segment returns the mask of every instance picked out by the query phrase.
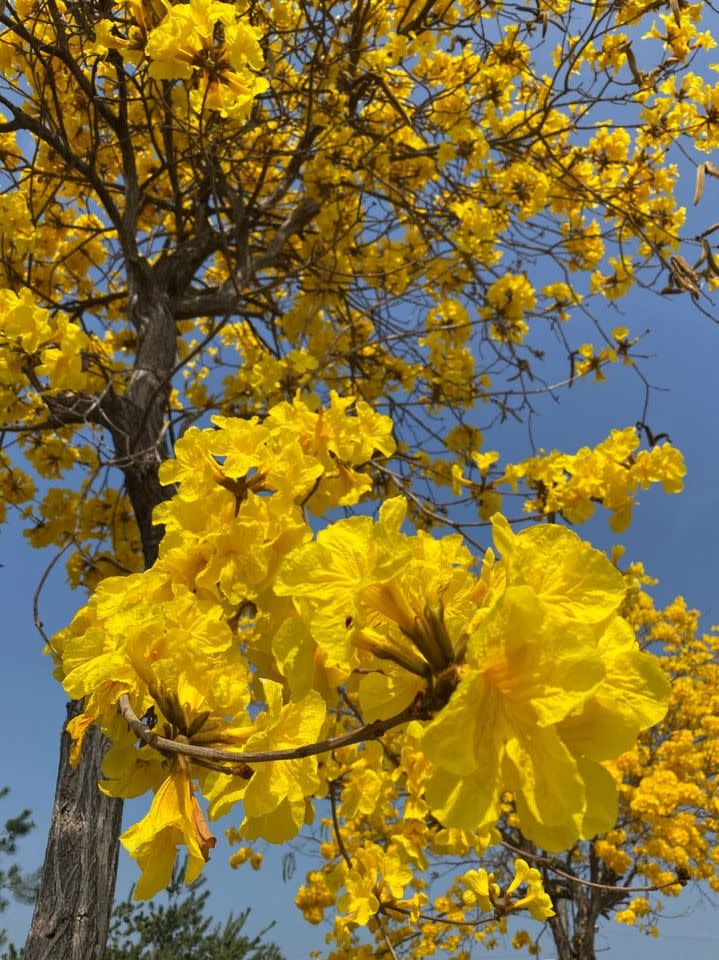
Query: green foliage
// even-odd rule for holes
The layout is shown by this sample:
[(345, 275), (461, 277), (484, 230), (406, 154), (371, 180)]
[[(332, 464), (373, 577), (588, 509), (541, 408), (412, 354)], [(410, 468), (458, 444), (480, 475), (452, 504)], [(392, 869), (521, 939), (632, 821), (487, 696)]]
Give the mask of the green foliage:
[(251, 938), (242, 933), (250, 911), (246, 910), (236, 916), (230, 915), (223, 925), (212, 925), (212, 919), (206, 915), (206, 902), (210, 892), (202, 889), (205, 881), (202, 877), (186, 887), (182, 882), (184, 863), (174, 870), (172, 881), (167, 891), (168, 899), (167, 905), (134, 901), (130, 898), (116, 905), (113, 914), (106, 960), (284, 960), (277, 946), (263, 942), (267, 928)]
[[(12, 863), (6, 868), (0, 868), (0, 912), (4, 911), (9, 903), (8, 895), (20, 903), (33, 904), (37, 893), (38, 873), (25, 873), (17, 863)], [(18, 816), (6, 820), (0, 838), (0, 858), (16, 856), (18, 839), (29, 833), (36, 826), (31, 819), (31, 812), (25, 808)], [(0, 947), (8, 947), (3, 956), (4, 960), (21, 960), (22, 952), (8, 944), (7, 932), (0, 929)], [(9, 792), (9, 788), (0, 788), (0, 799), (5, 798)]]

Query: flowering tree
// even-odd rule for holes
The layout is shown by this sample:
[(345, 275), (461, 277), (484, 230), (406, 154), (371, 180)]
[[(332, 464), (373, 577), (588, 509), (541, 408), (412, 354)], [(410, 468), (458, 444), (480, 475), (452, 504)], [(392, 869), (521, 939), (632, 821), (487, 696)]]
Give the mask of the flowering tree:
[[(338, 905), (337, 950), (351, 949), (356, 927), (371, 924), (389, 948), (396, 918), (425, 918), (423, 845), (475, 858), (456, 878), (474, 925), (527, 908), (544, 918), (553, 911), (538, 870), (520, 857), (501, 889), (480, 864), (511, 794), (524, 838), (555, 851), (614, 826), (617, 790), (606, 766), (665, 714), (669, 686), (659, 665), (638, 647), (624, 610), (626, 582), (612, 563), (559, 522), (513, 532), (502, 499), (525, 493), (529, 519), (582, 523), (601, 503), (617, 531), (628, 525), (636, 492), (656, 482), (677, 493), (685, 473), (680, 453), (656, 442), (647, 424), (616, 430), (598, 447), (504, 464), (481, 433), (531, 412), (534, 395), (561, 387), (553, 375), (561, 358), (564, 386), (619, 362), (637, 367), (640, 337), (626, 326), (606, 328), (602, 306), (642, 284), (702, 305), (718, 279), (709, 226), (694, 244), (682, 238), (673, 149), (710, 151), (719, 138), (716, 92), (691, 67), (714, 42), (701, 28), (702, 7), (633, 0), (620, 6), (539, 0), (536, 8), (470, 0), (217, 2), (18, 0), (0, 9), (3, 287), (0, 291), (2, 503), (21, 512), (31, 544), (65, 552), (70, 583), (94, 592), (70, 626), (47, 643), (72, 702), (45, 870), (27, 957), (100, 957), (105, 946), (122, 797), (154, 792), (148, 815), (122, 838), (142, 869), (136, 892), (149, 897), (171, 878), (177, 843), (188, 846), (188, 880), (199, 873), (214, 842), (198, 798), (205, 797), (211, 818), (242, 808), (241, 837), (286, 841), (312, 819), (316, 800), (329, 806), (338, 855), (319, 896)], [(343, 837), (343, 825), (367, 800), (397, 817), (395, 833)], [(697, 164), (696, 202), (717, 168)]]

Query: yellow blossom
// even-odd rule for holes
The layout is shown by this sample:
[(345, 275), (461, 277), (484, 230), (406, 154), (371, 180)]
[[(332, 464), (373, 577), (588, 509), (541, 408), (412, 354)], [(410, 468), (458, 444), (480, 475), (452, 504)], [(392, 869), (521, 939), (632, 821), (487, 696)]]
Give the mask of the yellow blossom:
[(135, 899), (149, 899), (170, 882), (178, 844), (184, 844), (188, 854), (185, 882), (189, 883), (198, 876), (209, 856), (209, 851), (215, 844), (215, 839), (210, 833), (198, 803), (193, 794), (193, 788), (189, 777), (181, 768), (172, 773), (159, 787), (146, 818), (123, 833), (121, 840), (131, 857), (137, 860), (143, 874), (134, 889)]

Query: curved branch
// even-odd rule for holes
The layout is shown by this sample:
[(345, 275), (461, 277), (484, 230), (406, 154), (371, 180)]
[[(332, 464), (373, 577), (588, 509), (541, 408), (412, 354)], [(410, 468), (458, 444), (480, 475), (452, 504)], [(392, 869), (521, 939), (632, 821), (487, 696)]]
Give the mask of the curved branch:
[(180, 742), (157, 735), (138, 718), (132, 708), (127, 694), (121, 694), (118, 701), (118, 710), (139, 739), (159, 752), (181, 755), (200, 760), (243, 764), (263, 763), (284, 760), (295, 760), (317, 755), (357, 743), (378, 739), (394, 727), (425, 716), (416, 700), (397, 714), (385, 719), (372, 721), (349, 733), (293, 748), (270, 751), (244, 753), (200, 746)]

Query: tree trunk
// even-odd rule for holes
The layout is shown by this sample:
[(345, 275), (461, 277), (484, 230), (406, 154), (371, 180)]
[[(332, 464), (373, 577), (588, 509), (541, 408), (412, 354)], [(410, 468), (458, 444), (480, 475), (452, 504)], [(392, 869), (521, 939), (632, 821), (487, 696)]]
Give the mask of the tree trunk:
[(558, 960), (596, 960), (595, 945), (598, 919), (606, 904), (613, 902), (610, 894), (598, 888), (583, 888), (573, 885), (571, 901), (566, 895), (554, 898), (555, 914), (548, 922), (554, 941)]
[(597, 902), (600, 897), (593, 897), (590, 892), (580, 900), (576, 914), (574, 938), (576, 957), (580, 960), (596, 960), (595, 943), (597, 928), (596, 924), (598, 916), (597, 909)]
[[(70, 738), (63, 727), (58, 777), (50, 830), (37, 901), (26, 946), (26, 960), (104, 960), (115, 887), (123, 804), (122, 800), (105, 796), (96, 785), (102, 777), (101, 763), (109, 743), (99, 729), (92, 727), (86, 735), (79, 764), (74, 770), (68, 765)], [(166, 488), (162, 488), (157, 479), (157, 464), (140, 463), (129, 466), (125, 471), (127, 488), (140, 529), (146, 568), (156, 560), (161, 532), (151, 524), (152, 508), (169, 494)], [(67, 707), (67, 721), (82, 712), (82, 702), (72, 700)]]
[[(97, 727), (92, 727), (86, 735), (79, 764), (74, 770), (69, 765), (70, 738), (63, 727), (58, 776), (49, 836), (36, 905), (26, 946), (26, 960), (104, 960), (115, 887), (123, 804), (121, 799), (107, 797), (97, 787), (102, 775), (101, 763), (109, 743)], [(146, 567), (151, 566), (156, 558), (161, 532), (151, 524), (152, 508), (167, 495), (167, 488), (160, 487), (157, 477), (157, 464), (142, 463), (125, 469), (127, 489), (140, 527)], [(71, 701), (67, 709), (67, 721), (83, 711), (83, 702)]]
[[(100, 960), (104, 955), (114, 894), (122, 813), (122, 801), (104, 796), (97, 787), (101, 774), (101, 764), (107, 742), (98, 729), (92, 728), (87, 734), (83, 747), (82, 762), (73, 770), (68, 763), (70, 739), (64, 728), (62, 733), (57, 787), (39, 894), (26, 947), (26, 960)], [(67, 707), (67, 721), (82, 711), (82, 703), (73, 700)]]
[(559, 899), (554, 901), (555, 915), (549, 918), (549, 926), (554, 940), (557, 953), (557, 960), (577, 960), (572, 941), (570, 929), (569, 905), (566, 899)]

